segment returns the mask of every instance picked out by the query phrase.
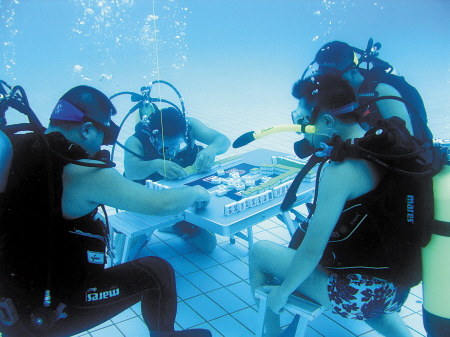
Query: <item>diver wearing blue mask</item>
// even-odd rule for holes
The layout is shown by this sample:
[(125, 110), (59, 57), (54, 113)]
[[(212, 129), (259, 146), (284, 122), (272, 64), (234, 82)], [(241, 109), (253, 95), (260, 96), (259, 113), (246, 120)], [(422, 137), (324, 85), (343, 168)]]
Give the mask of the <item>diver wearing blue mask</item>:
[[(184, 168), (193, 165), (201, 172), (207, 172), (212, 166), (215, 160), (215, 156), (226, 152), (230, 145), (229, 139), (222, 134), (208, 127), (195, 118), (185, 118), (181, 112), (173, 107), (158, 109), (154, 103), (140, 108), (141, 121), (136, 125), (135, 134), (128, 139), (125, 146), (134, 153), (125, 151), (125, 174), (130, 179), (145, 184), (145, 180), (149, 179), (156, 181), (163, 179), (174, 179), (183, 178), (188, 175)], [(204, 148), (196, 144), (196, 140), (208, 146)]]
[[(228, 138), (222, 134), (208, 127), (195, 118), (186, 118), (180, 110), (173, 107), (160, 109), (153, 103), (141, 105), (139, 111), (140, 121), (135, 128), (136, 133), (125, 142), (126, 147), (124, 164), (126, 177), (130, 179), (145, 185), (145, 180), (158, 181), (164, 179), (178, 179), (187, 177), (188, 173), (184, 168), (193, 165), (197, 168), (199, 173), (206, 172), (210, 170), (215, 160), (215, 156), (226, 152), (231, 144)], [(168, 228), (161, 230), (174, 232), (204, 252), (209, 253), (215, 249), (217, 242), (215, 235), (184, 220)], [(195, 143), (196, 140), (207, 145), (205, 148)]]

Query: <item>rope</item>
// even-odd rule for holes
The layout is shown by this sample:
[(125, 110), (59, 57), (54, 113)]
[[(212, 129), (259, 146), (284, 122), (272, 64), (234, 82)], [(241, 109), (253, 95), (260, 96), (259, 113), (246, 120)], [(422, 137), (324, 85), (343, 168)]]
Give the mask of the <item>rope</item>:
[[(164, 174), (164, 178), (167, 178), (166, 167), (165, 149), (164, 142), (164, 132), (162, 116), (161, 105), (161, 95), (160, 90), (161, 86), (159, 82), (158, 85), (159, 107), (161, 114), (160, 112), (161, 118), (161, 130), (163, 157)], [(154, 24), (154, 28), (155, 48), (156, 61), (157, 69), (157, 75), (158, 83), (160, 80), (159, 64), (158, 51), (157, 37), (156, 34), (157, 34), (156, 25), (155, 4), (155, 0), (152, 1)]]

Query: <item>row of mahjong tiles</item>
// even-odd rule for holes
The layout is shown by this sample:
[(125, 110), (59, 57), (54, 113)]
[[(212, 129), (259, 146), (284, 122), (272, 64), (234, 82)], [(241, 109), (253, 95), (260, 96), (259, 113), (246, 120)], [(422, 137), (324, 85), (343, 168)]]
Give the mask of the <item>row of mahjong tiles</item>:
[[(228, 178), (221, 178), (226, 175), (223, 169), (217, 169), (217, 177), (212, 178), (210, 182), (220, 187), (214, 192), (218, 196), (224, 196), (230, 190), (235, 189), (240, 192), (243, 199), (224, 206), (224, 214), (229, 215), (267, 202), (275, 198), (286, 194), (293, 180), (304, 164), (294, 160), (282, 157), (272, 156), (272, 164), (264, 164), (257, 168), (251, 168), (250, 174), (240, 177), (239, 173), (235, 172), (230, 172)], [(237, 155), (215, 162), (212, 168), (227, 166), (242, 160), (242, 156)], [(146, 184), (147, 187), (157, 190), (167, 189), (169, 187), (147, 179)], [(313, 169), (305, 178), (306, 181), (314, 181), (316, 173)], [(186, 168), (190, 176), (198, 171), (194, 165)], [(255, 181), (257, 177), (264, 182), (255, 187)], [(261, 174), (271, 175), (276, 174), (276, 176), (271, 178), (266, 176), (260, 177)]]

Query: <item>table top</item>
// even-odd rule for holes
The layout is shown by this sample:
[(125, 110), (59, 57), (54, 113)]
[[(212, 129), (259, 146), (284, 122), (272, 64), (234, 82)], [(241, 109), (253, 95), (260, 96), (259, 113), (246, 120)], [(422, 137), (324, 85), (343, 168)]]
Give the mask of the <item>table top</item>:
[[(243, 230), (249, 227), (272, 217), (280, 213), (280, 206), (285, 196), (283, 196), (273, 199), (263, 204), (226, 216), (224, 214), (224, 206), (235, 201), (226, 196), (219, 197), (211, 193), (211, 202), (206, 208), (197, 210), (193, 207), (189, 207), (184, 213), (185, 220), (220, 235), (227, 236)], [(264, 149), (258, 149), (249, 152), (242, 155), (242, 162), (238, 163), (233, 163), (219, 168), (226, 170), (243, 163), (258, 166), (271, 163), (272, 156), (283, 157), (289, 156), (285, 153)], [(168, 180), (160, 181), (160, 183), (168, 186), (174, 188), (180, 187), (186, 184), (211, 175), (218, 169), (214, 169), (202, 174), (194, 174), (185, 179), (179, 180)], [(310, 201), (313, 195), (315, 184), (310, 182), (302, 182), (297, 193), (297, 201), (295, 205), (299, 205)]]

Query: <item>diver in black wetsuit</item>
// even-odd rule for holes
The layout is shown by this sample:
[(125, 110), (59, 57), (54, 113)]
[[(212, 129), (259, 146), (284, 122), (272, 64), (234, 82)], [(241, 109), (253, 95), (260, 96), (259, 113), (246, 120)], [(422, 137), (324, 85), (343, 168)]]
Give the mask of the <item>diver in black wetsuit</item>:
[[(210, 128), (197, 119), (190, 117), (185, 117), (182, 112), (172, 107), (160, 109), (155, 104), (150, 104), (139, 107), (140, 122), (135, 126), (135, 133), (127, 139), (125, 146), (129, 151), (125, 151), (124, 167), (126, 177), (144, 185), (146, 180), (158, 181), (164, 179), (172, 179), (183, 178), (187, 176), (186, 167), (193, 165), (197, 168), (199, 173), (206, 172), (211, 169), (216, 156), (225, 153), (230, 145), (229, 138), (215, 130)], [(170, 228), (163, 229), (163, 231), (173, 231), (190, 243), (205, 253), (210, 253), (215, 249), (217, 242), (215, 235), (195, 225), (185, 221), (181, 221)], [(196, 141), (208, 145), (204, 148), (196, 144)]]
[[(388, 175), (384, 167), (362, 158), (346, 158), (341, 162), (334, 161), (324, 168), (318, 184), (314, 215), (310, 220), (308, 230), (297, 251), (269, 241), (260, 241), (253, 245), (249, 253), (250, 283), (253, 292), (262, 285), (269, 291), (267, 303), (271, 310), (267, 310), (266, 325), (266, 336), (277, 336), (281, 333), (279, 314), (292, 292), (297, 291), (310, 298), (343, 317), (364, 321), (383, 336), (412, 336), (398, 313), (407, 298), (410, 286), (420, 282), (415, 275), (403, 272), (408, 266), (407, 258), (403, 259), (399, 270), (392, 268), (384, 248), (379, 242), (385, 237), (393, 238), (395, 230), (383, 231), (375, 227), (370, 213), (364, 213), (368, 201), (373, 200), (386, 185)], [(313, 148), (320, 149), (338, 134), (343, 142), (365, 136), (365, 130), (360, 126), (355, 94), (348, 82), (331, 74), (321, 74), (297, 82), (293, 89), (293, 95), (300, 100), (296, 124), (315, 125), (315, 132), (304, 135)], [(283, 282), (280, 286), (266, 286), (274, 277)], [(400, 238), (396, 244), (409, 244), (405, 238)], [(420, 256), (413, 261), (421, 266)], [(336, 259), (328, 258), (330, 252), (335, 254)], [(314, 109), (304, 109), (305, 105)]]
[(92, 87), (80, 86), (72, 89), (62, 96), (52, 113), (49, 126), (42, 138), (33, 133), (10, 135), (14, 153), (5, 191), (1, 194), (0, 231), (0, 330), (4, 336), (14, 337), (35, 336), (71, 336), (96, 326), (141, 301), (142, 314), (151, 337), (186, 336), (211, 337), (208, 330), (197, 329), (174, 332), (177, 301), (174, 271), (168, 262), (158, 257), (146, 257), (131, 262), (105, 269), (106, 255), (109, 250), (109, 230), (97, 215), (97, 207), (104, 204), (148, 215), (167, 215), (181, 212), (196, 201), (208, 203), (210, 194), (201, 187), (186, 187), (174, 190), (154, 191), (126, 179), (108, 165), (96, 159), (101, 145), (114, 143), (117, 137), (117, 129), (110, 119), (117, 111), (105, 95)]

